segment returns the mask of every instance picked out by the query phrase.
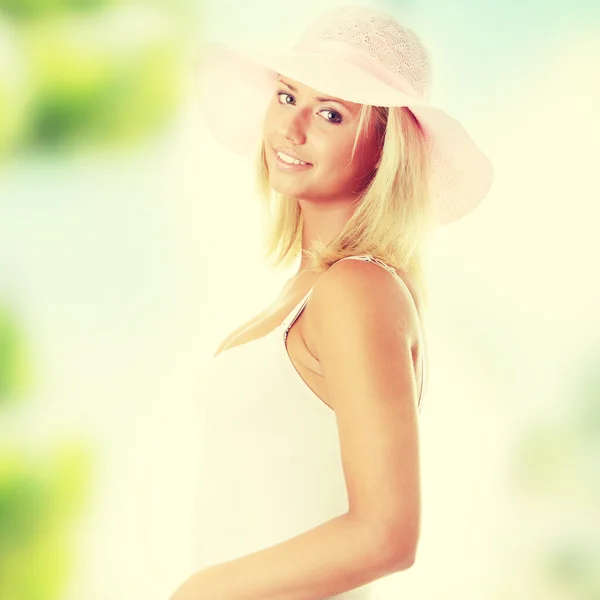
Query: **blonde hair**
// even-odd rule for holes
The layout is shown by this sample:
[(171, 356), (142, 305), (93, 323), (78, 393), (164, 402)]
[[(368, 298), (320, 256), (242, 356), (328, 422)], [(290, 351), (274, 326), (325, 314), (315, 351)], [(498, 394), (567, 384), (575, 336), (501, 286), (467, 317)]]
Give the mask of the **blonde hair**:
[[(424, 263), (428, 239), (434, 225), (434, 220), (429, 185), (429, 154), (425, 145), (424, 134), (415, 116), (405, 107), (385, 107), (361, 105), (358, 128), (352, 152), (354, 156), (360, 136), (366, 135), (369, 127), (375, 127), (379, 136), (379, 155), (358, 196), (355, 210), (338, 235), (326, 245), (320, 240), (315, 240), (306, 252), (310, 258), (310, 269), (322, 273), (340, 259), (350, 255), (370, 254), (411, 277), (419, 288), (425, 305), (427, 298)], [(264, 144), (262, 139), (256, 160), (258, 193), (263, 210), (265, 231), (264, 244), (265, 259), (276, 267), (288, 267), (302, 251), (302, 214), (297, 200), (278, 193), (270, 187)]]

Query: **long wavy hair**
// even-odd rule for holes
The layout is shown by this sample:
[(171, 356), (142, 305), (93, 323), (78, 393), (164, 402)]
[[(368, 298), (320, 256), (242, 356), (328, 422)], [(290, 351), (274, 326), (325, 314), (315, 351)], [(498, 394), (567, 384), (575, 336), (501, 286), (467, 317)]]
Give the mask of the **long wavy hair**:
[[(413, 113), (406, 107), (385, 107), (362, 105), (359, 114), (359, 122), (352, 152), (354, 157), (360, 137), (366, 135), (370, 127), (375, 127), (379, 138), (379, 152), (374, 166), (357, 192), (357, 197), (353, 213), (337, 236), (326, 245), (320, 240), (315, 240), (305, 252), (310, 258), (310, 269), (321, 273), (340, 259), (351, 255), (370, 254), (398, 270), (407, 274), (419, 289), (426, 306), (428, 297), (424, 266), (429, 238), (435, 224), (430, 192), (430, 164), (423, 131)], [(263, 210), (264, 242), (264, 257), (274, 268), (290, 266), (302, 251), (302, 213), (297, 200), (278, 193), (270, 187), (264, 140), (262, 140), (257, 153), (256, 164), (258, 195)]]

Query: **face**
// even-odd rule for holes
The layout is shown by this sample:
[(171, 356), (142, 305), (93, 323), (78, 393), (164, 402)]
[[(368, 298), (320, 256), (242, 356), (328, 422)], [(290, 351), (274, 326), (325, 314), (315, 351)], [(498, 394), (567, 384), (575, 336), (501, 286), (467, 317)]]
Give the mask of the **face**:
[[(358, 128), (358, 118), (361, 105), (328, 96), (287, 77), (279, 76), (264, 119), (263, 134), (271, 187), (280, 193), (295, 198), (312, 201), (352, 201), (363, 188), (378, 158), (380, 139), (376, 134), (374, 127), (369, 127), (366, 135), (359, 140), (353, 160), (351, 154)], [(281, 162), (276, 153), (277, 149), (310, 164), (303, 166), (289, 166)]]

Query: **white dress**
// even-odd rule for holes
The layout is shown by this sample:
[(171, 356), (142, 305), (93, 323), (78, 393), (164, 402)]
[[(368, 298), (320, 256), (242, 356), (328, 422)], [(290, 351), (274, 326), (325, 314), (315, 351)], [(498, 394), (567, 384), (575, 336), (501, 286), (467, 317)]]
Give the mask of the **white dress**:
[[(249, 554), (287, 540), (348, 511), (348, 500), (343, 473), (335, 413), (306, 384), (290, 360), (285, 344), (287, 332), (308, 301), (312, 288), (280, 326), (264, 337), (226, 350), (213, 359), (201, 382), (197, 408), (201, 429), (201, 461), (194, 527), (193, 569), (197, 570)], [(331, 597), (340, 600), (375, 600), (379, 597), (374, 582)], [(370, 255), (348, 257), (371, 261)], [(405, 285), (389, 266), (376, 261), (389, 270)], [(421, 383), (419, 407), (423, 391)]]

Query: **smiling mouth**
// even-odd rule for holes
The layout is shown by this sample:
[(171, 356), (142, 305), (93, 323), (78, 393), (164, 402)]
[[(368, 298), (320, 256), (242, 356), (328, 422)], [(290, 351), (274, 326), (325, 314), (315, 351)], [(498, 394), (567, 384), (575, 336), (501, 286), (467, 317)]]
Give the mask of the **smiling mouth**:
[[(312, 166), (312, 163), (307, 162), (305, 161), (301, 161), (301, 163), (288, 162), (284, 160), (279, 157), (279, 151), (275, 149), (274, 150), (275, 158), (282, 163), (285, 164), (292, 166)], [(283, 155), (287, 156), (289, 155), (286, 155), (282, 152)], [(292, 157), (288, 157), (292, 159), (294, 158)], [(294, 159), (297, 160), (301, 160), (299, 159)]]

